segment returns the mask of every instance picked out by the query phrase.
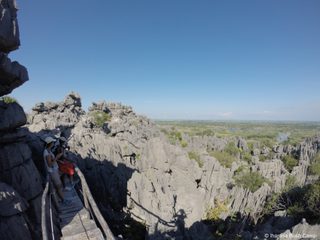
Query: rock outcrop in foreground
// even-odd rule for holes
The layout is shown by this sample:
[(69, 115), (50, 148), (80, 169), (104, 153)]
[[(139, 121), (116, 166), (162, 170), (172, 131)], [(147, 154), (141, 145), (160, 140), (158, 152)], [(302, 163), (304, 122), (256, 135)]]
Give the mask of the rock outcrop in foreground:
[[(253, 191), (235, 184), (235, 177), (240, 168), (249, 168), (240, 161), (234, 162), (230, 168), (225, 167), (215, 158), (210, 155), (205, 151), (209, 148), (222, 150), (227, 144), (229, 139), (218, 139), (214, 137), (196, 138), (186, 138), (189, 144), (186, 148), (170, 143), (167, 138), (154, 123), (144, 117), (136, 115), (131, 108), (120, 104), (102, 102), (98, 103), (93, 103), (88, 112), (81, 109), (80, 97), (73, 92), (60, 103), (41, 103), (36, 105), (28, 117), (29, 121), (28, 128), (40, 139), (51, 134), (61, 134), (69, 139), (70, 151), (69, 157), (76, 161), (84, 173), (97, 200), (107, 220), (112, 223), (115, 233), (122, 234), (126, 228), (126, 233), (136, 231), (129, 225), (123, 226), (129, 217), (146, 227), (148, 239), (211, 239), (212, 235), (207, 225), (201, 221), (206, 218), (210, 210), (219, 209), (223, 204), (227, 210), (218, 213), (222, 219), (238, 214), (257, 223), (263, 212), (266, 201), (271, 194), (279, 192), (285, 187), (286, 179), (290, 176), (295, 177), (302, 186), (307, 180), (307, 169), (310, 164), (310, 160), (319, 150), (319, 138), (308, 139), (297, 147), (275, 149), (274, 158), (267, 161), (261, 161), (253, 155), (254, 164), (250, 166), (250, 171), (258, 173), (268, 180), (257, 189)], [(287, 171), (279, 157), (283, 155), (295, 153), (300, 157), (299, 163), (291, 172)], [(248, 151), (245, 139), (234, 139), (243, 151)], [(195, 149), (200, 152), (198, 162), (190, 158), (189, 153)], [(265, 232), (264, 228), (254, 233), (246, 232), (247, 239), (251, 238)], [(268, 153), (272, 150), (262, 148), (261, 152), (256, 149), (258, 155)], [(244, 228), (247, 220), (243, 220), (243, 226), (238, 228)], [(32, 143), (37, 145), (36, 140)]]
[[(22, 127), (26, 124), (27, 119), (23, 109), (19, 104), (8, 98), (0, 99), (0, 233), (1, 239), (41, 239), (40, 222), (40, 214), (42, 188), (40, 175), (34, 164), (32, 157), (32, 153), (27, 143), (28, 130)], [(16, 17), (17, 8), (15, 0), (0, 0), (0, 7), (1, 16), (0, 21), (0, 97), (8, 93), (28, 80), (28, 74), (26, 68), (21, 65), (17, 62), (10, 60), (8, 56), (9, 52), (18, 48), (20, 44), (18, 25)]]

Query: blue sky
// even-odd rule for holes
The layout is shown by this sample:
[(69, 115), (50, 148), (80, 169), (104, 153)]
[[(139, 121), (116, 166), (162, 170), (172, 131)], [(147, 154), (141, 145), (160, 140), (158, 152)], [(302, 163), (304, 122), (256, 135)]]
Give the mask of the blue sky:
[(99, 0), (86, 1), (82, 0), (54, 1), (33, 0), (27, 1), (18, 0), (19, 10), (18, 15), (22, 46), (10, 55), (13, 60), (17, 60), (28, 68), (30, 80), (12, 93), (28, 111), (38, 101), (61, 101), (68, 92), (75, 91), (81, 95), (84, 107), (87, 108), (92, 102), (101, 100), (114, 101), (133, 106), (135, 111), (154, 119), (206, 119), (273, 120), (307, 120), (320, 121), (320, 1), (316, 0), (303, 1), (289, 0), (250, 1), (178, 0)]

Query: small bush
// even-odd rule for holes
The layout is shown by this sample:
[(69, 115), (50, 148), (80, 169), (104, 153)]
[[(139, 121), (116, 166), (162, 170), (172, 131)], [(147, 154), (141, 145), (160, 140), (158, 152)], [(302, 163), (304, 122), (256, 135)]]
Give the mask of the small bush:
[(289, 175), (288, 176), (286, 179), (284, 190), (284, 191), (288, 191), (297, 186), (297, 181), (295, 176)]
[(283, 157), (282, 160), (284, 164), (286, 169), (290, 172), (292, 172), (293, 168), (298, 165), (298, 160), (291, 156), (291, 155), (287, 155)]
[(94, 122), (98, 127), (103, 127), (104, 123), (111, 120), (111, 116), (107, 113), (102, 111), (94, 111), (92, 112), (91, 113), (92, 118), (93, 116)]
[(304, 200), (309, 211), (315, 215), (316, 217), (320, 218), (320, 182), (311, 185), (306, 192), (305, 197), (304, 195)]
[(260, 161), (263, 162), (267, 160), (268, 158), (268, 156), (264, 155), (260, 155), (259, 158)]
[(178, 143), (180, 143), (181, 147), (183, 144), (186, 148), (187, 144), (184, 140), (183, 140), (181, 132), (180, 132), (176, 130), (174, 129), (176, 128), (171, 128), (171, 130), (170, 131), (164, 130), (162, 131), (167, 137), (170, 143), (174, 145)]
[(273, 214), (277, 209), (278, 211), (277, 207), (279, 199), (279, 198), (281, 195), (281, 193), (273, 193), (267, 200), (267, 201), (263, 209), (263, 215), (269, 215)]
[(313, 163), (309, 166), (309, 170), (310, 174), (315, 175), (316, 175), (320, 176), (320, 162), (315, 162), (317, 163)]
[(180, 142), (181, 146), (181, 147), (185, 148), (189, 145), (188, 144), (185, 140), (183, 140)]
[(231, 155), (236, 157), (240, 152), (239, 148), (235, 146), (235, 143), (233, 142), (229, 142), (224, 149), (224, 151)]
[(260, 188), (263, 184), (263, 183), (267, 182), (267, 180), (257, 172), (247, 172), (249, 173), (244, 173), (244, 174), (239, 176), (235, 176), (235, 181), (238, 186), (241, 186), (248, 189), (252, 192), (254, 192)]
[(0, 98), (0, 100), (6, 103), (7, 104), (13, 103), (17, 103), (17, 100), (14, 98), (10, 96), (4, 96)]
[(293, 216), (295, 217), (300, 215), (304, 213), (305, 211), (304, 207), (302, 206), (297, 202), (298, 203), (296, 203), (293, 205), (287, 208), (287, 213), (289, 216)]
[(239, 175), (240, 174), (246, 170), (246, 167), (243, 165), (240, 166), (236, 169), (234, 173), (235, 175)]
[(314, 158), (312, 161), (311, 165), (309, 167), (309, 173), (313, 175), (317, 175), (320, 176), (320, 153), (318, 153)]
[(252, 161), (252, 154), (251, 156), (250, 152), (243, 152), (241, 155), (241, 159), (249, 163), (253, 162)]
[(210, 129), (208, 129), (204, 130), (199, 132), (198, 131), (196, 135), (203, 136), (214, 136), (215, 134), (215, 132), (214, 131)]
[(206, 219), (210, 221), (215, 221), (219, 219), (221, 214), (228, 211), (228, 209), (226, 205), (226, 202), (222, 202), (215, 200), (215, 207), (212, 208), (212, 207), (207, 210), (206, 215)]
[(269, 138), (265, 138), (261, 140), (261, 144), (267, 147), (272, 149), (275, 144), (276, 144), (275, 140)]
[(250, 141), (250, 143), (248, 140), (247, 146), (248, 145), (249, 150), (251, 153), (254, 149), (255, 147), (255, 142)]
[(235, 157), (232, 155), (226, 152), (212, 151), (214, 152), (210, 152), (209, 154), (217, 159), (220, 163), (222, 165), (227, 168), (231, 168), (233, 162), (236, 161)]
[(204, 164), (202, 160), (201, 159), (199, 154), (195, 152), (188, 152), (189, 159), (194, 160), (195, 160), (200, 168), (202, 168)]

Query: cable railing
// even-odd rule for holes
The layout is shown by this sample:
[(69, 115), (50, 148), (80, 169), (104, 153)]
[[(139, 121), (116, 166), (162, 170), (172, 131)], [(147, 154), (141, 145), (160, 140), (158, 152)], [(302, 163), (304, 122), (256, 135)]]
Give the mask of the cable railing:
[(92, 195), (84, 176), (80, 169), (77, 167), (75, 167), (75, 171), (76, 171), (81, 181), (82, 190), (83, 192), (83, 196), (85, 208), (90, 209), (90, 207), (97, 220), (102, 229), (103, 233), (107, 240), (115, 240), (115, 238), (109, 227), (107, 223), (103, 217)]
[(47, 199), (49, 199), (49, 203), (50, 225), (51, 239), (54, 240), (55, 240), (54, 229), (52, 214), (52, 196), (50, 182), (50, 176), (51, 175), (47, 174), (45, 188), (42, 195), (41, 208), (41, 222), (42, 236), (43, 240), (49, 240), (48, 234), (47, 217), (46, 215), (47, 211)]
[[(75, 171), (76, 171), (80, 179), (81, 183), (84, 207), (91, 213), (93, 220), (97, 221), (104, 235), (105, 239), (110, 240), (114, 240), (116, 239), (110, 229), (107, 223), (103, 217), (92, 195), (88, 185), (84, 176), (80, 169), (77, 167), (75, 167)], [(41, 220), (42, 236), (43, 240), (51, 240), (49, 239), (55, 240), (54, 227), (52, 215), (52, 197), (53, 195), (51, 191), (55, 191), (51, 186), (49, 173), (46, 179), (46, 183), (45, 188), (42, 195), (41, 216)], [(47, 235), (49, 234), (47, 222), (47, 205), (49, 199), (50, 228), (51, 238)]]
[(42, 194), (41, 203), (41, 221), (42, 239), (44, 240), (48, 240), (47, 222), (46, 219), (46, 206), (49, 189), (49, 184), (50, 180), (49, 173), (47, 176), (46, 185)]

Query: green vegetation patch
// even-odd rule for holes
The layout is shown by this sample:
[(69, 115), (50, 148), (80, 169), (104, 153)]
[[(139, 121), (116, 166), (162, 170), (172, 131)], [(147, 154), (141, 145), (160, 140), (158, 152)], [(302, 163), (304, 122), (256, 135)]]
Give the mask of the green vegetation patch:
[(180, 147), (186, 148), (188, 145), (188, 143), (183, 139), (182, 134), (181, 132), (177, 130), (173, 127), (169, 131), (166, 129), (161, 129), (161, 130), (167, 137), (170, 143), (174, 145), (178, 143), (182, 146)]
[(312, 160), (312, 162), (308, 169), (310, 174), (320, 176), (320, 153), (317, 153), (315, 157)]
[(185, 140), (181, 140), (183, 141), (180, 141), (181, 147), (185, 148), (189, 145), (188, 144)]
[(314, 136), (316, 132), (320, 132), (320, 122), (285, 122), (253, 121), (177, 121), (157, 121), (157, 124), (162, 128), (167, 128), (174, 127), (179, 131), (190, 136), (199, 135), (204, 136), (202, 135), (221, 137), (228, 137), (239, 136), (245, 138), (249, 146), (249, 142), (260, 142), (262, 146), (266, 146), (270, 148), (275, 144), (280, 133), (286, 133), (290, 134), (287, 141), (282, 142), (282, 144), (287, 144), (296, 145), (306, 138)]
[(235, 157), (240, 153), (240, 149), (237, 147), (236, 146), (234, 142), (229, 142), (224, 149), (224, 151), (231, 155)]
[(94, 120), (95, 125), (97, 125), (99, 127), (103, 127), (104, 123), (105, 123), (111, 120), (111, 118), (110, 114), (107, 113), (102, 111), (93, 111), (90, 113)]
[(320, 181), (301, 187), (298, 186), (294, 183), (293, 178), (288, 177), (286, 183), (288, 186), (285, 187), (281, 193), (276, 193), (271, 196), (268, 200), (264, 208), (264, 215), (272, 215), (275, 211), (282, 210), (286, 210), (288, 215), (293, 217), (298, 221), (304, 218), (311, 224), (320, 223)]
[(250, 152), (242, 152), (241, 155), (241, 159), (249, 163), (253, 162), (252, 161), (252, 156)]
[(287, 210), (287, 214), (290, 216), (298, 216), (302, 214), (303, 214), (303, 213), (305, 210), (303, 206), (298, 202), (294, 204), (293, 205), (288, 207)]
[(308, 210), (320, 219), (320, 182), (318, 182), (318, 183), (310, 185), (310, 186), (306, 192), (305, 197), (304, 195), (304, 200), (306, 204)]
[(291, 175), (288, 175), (286, 179), (284, 190), (285, 191), (289, 191), (298, 185), (297, 182), (296, 177)]
[(2, 101), (6, 103), (6, 104), (17, 103), (17, 100), (14, 98), (10, 96), (2, 96), (4, 97), (0, 97), (0, 101)]
[(196, 161), (199, 167), (202, 168), (204, 164), (202, 160), (201, 159), (200, 155), (198, 153), (194, 152), (188, 152), (188, 155), (189, 159)]
[(246, 173), (245, 173), (234, 176), (235, 181), (237, 186), (240, 186), (250, 190), (252, 192), (254, 192), (258, 190), (263, 184), (264, 183), (269, 181), (257, 172), (248, 172)]
[(228, 211), (227, 205), (225, 200), (224, 202), (223, 202), (215, 200), (215, 207), (210, 207), (212, 208), (207, 209), (206, 214), (206, 219), (210, 221), (215, 221), (219, 219), (221, 214)]
[(298, 160), (292, 156), (291, 155), (287, 155), (285, 156), (280, 160), (282, 160), (284, 164), (286, 169), (290, 172), (292, 172), (293, 168), (298, 165)]
[(213, 151), (208, 153), (210, 154), (209, 155), (215, 158), (219, 161), (221, 165), (227, 168), (231, 168), (233, 162), (237, 160), (236, 159), (234, 156), (227, 152)]

